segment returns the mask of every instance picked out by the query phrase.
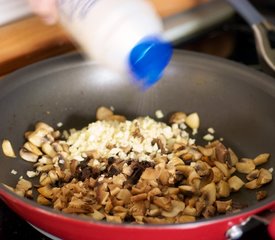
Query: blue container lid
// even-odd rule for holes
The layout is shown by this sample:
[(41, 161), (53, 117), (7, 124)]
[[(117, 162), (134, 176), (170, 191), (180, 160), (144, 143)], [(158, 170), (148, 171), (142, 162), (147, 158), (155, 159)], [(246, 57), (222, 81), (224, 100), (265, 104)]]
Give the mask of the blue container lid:
[(146, 38), (139, 42), (132, 50), (129, 56), (129, 63), (130, 69), (134, 75), (138, 85), (145, 89), (149, 88), (153, 85), (162, 77), (165, 67), (167, 66), (171, 59), (173, 50), (171, 45), (157, 37), (152, 37), (150, 38)]

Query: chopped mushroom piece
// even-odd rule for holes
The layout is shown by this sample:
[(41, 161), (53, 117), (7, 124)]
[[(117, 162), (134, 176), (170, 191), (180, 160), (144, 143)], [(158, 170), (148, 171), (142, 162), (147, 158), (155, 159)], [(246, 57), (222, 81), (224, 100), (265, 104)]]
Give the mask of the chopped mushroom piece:
[(228, 182), (231, 190), (236, 191), (241, 190), (239, 189), (243, 187), (245, 183), (238, 177), (236, 176), (232, 176), (232, 177), (228, 179)]
[(2, 150), (5, 156), (13, 158), (17, 157), (16, 156), (14, 152), (13, 148), (10, 141), (5, 139), (4, 141), (3, 139), (2, 146)]
[(19, 153), (20, 157), (26, 161), (31, 162), (37, 162), (39, 156), (31, 152), (30, 152), (24, 148), (22, 148)]
[(247, 175), (246, 177), (248, 181), (251, 181), (258, 178), (259, 174), (259, 170), (257, 169), (254, 170)]
[(114, 115), (112, 110), (108, 109), (110, 108), (103, 107), (101, 107), (97, 109), (96, 115), (96, 119), (99, 120), (107, 120)]
[(170, 117), (169, 122), (172, 123), (178, 123), (176, 124), (184, 123), (186, 119), (187, 115), (183, 112), (177, 112), (175, 113)]
[(212, 205), (216, 200), (216, 189), (215, 182), (214, 184), (213, 182), (205, 186), (201, 189), (203, 199), (207, 202), (208, 205)]
[(257, 166), (263, 164), (267, 162), (270, 156), (270, 154), (266, 153), (262, 154), (261, 154), (257, 156), (257, 157), (253, 159), (254, 164)]
[(183, 202), (179, 201), (172, 200), (171, 202), (172, 206), (172, 209), (169, 211), (162, 211), (161, 215), (168, 218), (172, 218), (175, 217), (181, 212), (185, 209), (185, 204)]
[(228, 197), (230, 194), (230, 187), (228, 183), (223, 180), (221, 180), (217, 185), (217, 193), (219, 197)]
[(266, 169), (262, 168), (261, 168), (259, 172), (259, 175), (257, 180), (257, 184), (262, 185), (266, 184), (272, 181), (272, 173)]
[(256, 189), (262, 186), (259, 184), (258, 185), (257, 179), (255, 179), (251, 181), (246, 183), (245, 184), (244, 186), (249, 189)]
[(254, 170), (255, 168), (255, 164), (253, 160), (249, 159), (240, 159), (242, 160), (236, 163), (236, 167), (237, 171), (241, 173), (248, 174)]
[(239, 160), (237, 156), (234, 151), (230, 148), (228, 148), (228, 150), (230, 157), (231, 165), (233, 166), (237, 165), (236, 164)]
[(257, 191), (256, 193), (256, 197), (257, 201), (259, 201), (265, 199), (267, 196), (267, 191), (261, 190), (262, 191)]
[(232, 210), (232, 200), (227, 200), (229, 201), (217, 201), (215, 202), (217, 209), (218, 212), (220, 213), (224, 213), (228, 212)]

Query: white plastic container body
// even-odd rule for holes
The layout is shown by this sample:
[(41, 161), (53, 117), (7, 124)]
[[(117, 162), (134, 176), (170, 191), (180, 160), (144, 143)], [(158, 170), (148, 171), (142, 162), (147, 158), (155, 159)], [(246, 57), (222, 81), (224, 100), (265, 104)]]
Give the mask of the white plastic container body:
[(152, 5), (147, 0), (59, 0), (58, 5), (61, 17), (61, 22), (84, 51), (88, 57), (114, 70), (124, 73), (129, 72), (128, 60), (129, 54), (135, 45), (142, 39), (152, 36), (160, 36), (162, 31), (162, 23), (159, 16), (156, 13)]

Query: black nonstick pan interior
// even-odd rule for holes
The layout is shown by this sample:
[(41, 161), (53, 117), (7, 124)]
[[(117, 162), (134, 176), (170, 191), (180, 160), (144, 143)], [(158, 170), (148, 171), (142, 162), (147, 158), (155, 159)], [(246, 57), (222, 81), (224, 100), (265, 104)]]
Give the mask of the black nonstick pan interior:
[[(6, 139), (10, 140), (19, 157), (14, 159), (6, 158), (1, 151), (0, 158), (0, 181), (14, 187), (20, 176), (26, 177), (25, 172), (31, 169), (31, 164), (20, 159), (18, 152), (24, 141), (24, 132), (31, 129), (37, 121), (43, 121), (55, 127), (60, 122), (64, 123), (61, 129), (76, 128), (80, 129), (95, 119), (95, 111), (100, 106), (113, 106), (116, 113), (126, 115), (129, 119), (139, 116), (147, 115), (154, 117), (155, 111), (160, 109), (165, 115), (164, 121), (167, 121), (169, 115), (174, 111), (198, 112), (201, 120), (201, 127), (197, 137), (202, 145), (207, 143), (200, 138), (207, 133), (207, 128), (212, 127), (216, 130), (216, 139), (223, 138), (225, 145), (231, 147), (239, 156), (253, 158), (260, 153), (271, 152), (271, 158), (269, 162), (262, 166), (268, 169), (275, 166), (275, 79), (238, 64), (204, 55), (181, 51), (175, 53), (174, 57), (165, 74), (158, 84), (145, 92), (141, 91), (130, 82), (93, 63), (87, 63), (78, 55), (67, 55), (34, 65), (19, 71), (0, 81), (0, 127), (0, 140)], [(244, 189), (231, 196), (240, 203), (258, 206), (254, 191)], [(263, 188), (268, 191), (270, 200), (275, 200), (274, 181)], [(17, 171), (17, 175), (10, 174), (13, 169)]]

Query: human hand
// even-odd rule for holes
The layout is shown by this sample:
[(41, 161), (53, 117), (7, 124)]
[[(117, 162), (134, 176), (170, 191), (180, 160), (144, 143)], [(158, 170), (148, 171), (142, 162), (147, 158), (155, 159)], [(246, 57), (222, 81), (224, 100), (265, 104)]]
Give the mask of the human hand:
[(58, 14), (56, 4), (56, 0), (28, 0), (29, 3), (34, 13), (40, 16), (45, 23), (51, 25), (56, 23), (58, 19)]

